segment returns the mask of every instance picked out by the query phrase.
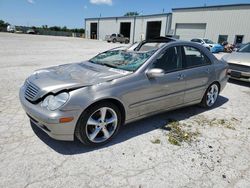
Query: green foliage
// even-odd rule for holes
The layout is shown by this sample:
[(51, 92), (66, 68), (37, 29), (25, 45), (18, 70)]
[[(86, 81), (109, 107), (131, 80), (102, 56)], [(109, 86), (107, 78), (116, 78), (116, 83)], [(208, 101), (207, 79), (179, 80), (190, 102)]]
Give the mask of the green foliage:
[(127, 12), (127, 13), (123, 15), (125, 16), (138, 16), (140, 14), (137, 12)]
[(7, 27), (9, 24), (10, 23), (5, 22), (2, 20), (0, 20), (0, 31), (6, 31)]
[(181, 143), (185, 142), (190, 144), (193, 141), (198, 137), (200, 133), (197, 130), (194, 132), (189, 131), (183, 128), (187, 125), (183, 124), (180, 124), (179, 121), (173, 120), (169, 120), (168, 126), (170, 129), (170, 131), (168, 135), (168, 140), (171, 144), (179, 146), (181, 146)]
[[(85, 29), (81, 28), (80, 29), (76, 28), (72, 29), (68, 29), (65, 25), (64, 27), (56, 26), (48, 27), (48, 25), (42, 25), (41, 27), (37, 27), (33, 26), (31, 28), (36, 31), (39, 30), (44, 30), (57, 31), (70, 32), (79, 33), (83, 33), (81, 34), (85, 33)], [(5, 22), (2, 20), (0, 20), (0, 31), (2, 27), (3, 28), (5, 28), (6, 29), (8, 25), (10, 25), (9, 23)], [(18, 29), (20, 27), (21, 28), (24, 26), (17, 26)]]
[(2, 20), (0, 20), (0, 27), (4, 27), (3, 28), (8, 26), (10, 24), (6, 22), (5, 22)]
[(151, 143), (156, 144), (160, 144), (161, 142), (161, 140), (159, 139), (158, 139), (151, 140)]

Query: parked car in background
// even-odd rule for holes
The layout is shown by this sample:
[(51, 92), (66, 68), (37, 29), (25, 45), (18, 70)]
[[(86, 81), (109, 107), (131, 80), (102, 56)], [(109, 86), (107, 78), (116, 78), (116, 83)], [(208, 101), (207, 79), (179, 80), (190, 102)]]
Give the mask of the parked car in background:
[(36, 31), (33, 29), (29, 29), (25, 32), (28, 34), (36, 34)]
[(214, 43), (214, 42), (208, 39), (204, 38), (205, 39), (199, 38), (195, 38), (190, 41), (195, 42), (200, 44), (209, 50), (213, 53), (223, 52), (224, 51), (224, 47), (222, 45)]
[(141, 119), (157, 113), (190, 105), (199, 104), (206, 108), (210, 108), (214, 106), (219, 94), (224, 88), (228, 80), (227, 71), (228, 65), (224, 62), (218, 60), (214, 55), (201, 45), (191, 42), (177, 41), (167, 38), (158, 40), (150, 40), (141, 42), (136, 46), (132, 46), (127, 50), (115, 49), (109, 50), (99, 54), (87, 61), (78, 63), (62, 65), (38, 70), (26, 79), (25, 83), (20, 89), (19, 95), (22, 106), (33, 123), (53, 138), (60, 140), (73, 140), (75, 135), (82, 143), (89, 145), (99, 145), (108, 142), (118, 131), (123, 124)]
[(229, 69), (228, 73), (230, 76), (230, 78), (245, 81), (250, 82), (250, 43), (249, 43), (245, 45), (237, 51), (230, 54), (227, 54), (222, 57), (222, 60), (228, 63), (229, 65)]
[(243, 47), (248, 44), (242, 43), (237, 43), (239, 44), (235, 44), (234, 47), (233, 51), (236, 51), (241, 50), (239, 49)]
[(13, 25), (8, 25), (7, 28), (7, 32), (15, 33), (14, 32), (16, 31), (16, 27)]
[(128, 44), (130, 42), (129, 39), (130, 38), (125, 37), (121, 34), (113, 34), (111, 35), (107, 35), (105, 38), (107, 42), (111, 42), (115, 43), (118, 42)]

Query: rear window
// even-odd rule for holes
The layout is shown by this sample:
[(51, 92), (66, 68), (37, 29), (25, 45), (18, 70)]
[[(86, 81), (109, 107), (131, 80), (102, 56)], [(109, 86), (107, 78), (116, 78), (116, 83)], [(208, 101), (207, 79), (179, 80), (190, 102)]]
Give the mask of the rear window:
[(149, 42), (144, 44), (140, 47), (139, 51), (147, 51), (154, 50), (159, 48), (165, 44), (167, 43), (150, 42)]

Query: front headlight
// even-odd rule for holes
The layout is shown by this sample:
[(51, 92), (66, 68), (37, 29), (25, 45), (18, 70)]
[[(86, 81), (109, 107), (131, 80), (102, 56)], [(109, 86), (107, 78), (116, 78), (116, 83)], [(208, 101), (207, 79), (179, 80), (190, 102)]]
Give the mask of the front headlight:
[(64, 92), (62, 93), (61, 93), (55, 96), (53, 95), (48, 95), (43, 101), (41, 105), (43, 107), (47, 108), (49, 110), (53, 111), (59, 108), (64, 105), (67, 101), (69, 97), (69, 94), (65, 92)]

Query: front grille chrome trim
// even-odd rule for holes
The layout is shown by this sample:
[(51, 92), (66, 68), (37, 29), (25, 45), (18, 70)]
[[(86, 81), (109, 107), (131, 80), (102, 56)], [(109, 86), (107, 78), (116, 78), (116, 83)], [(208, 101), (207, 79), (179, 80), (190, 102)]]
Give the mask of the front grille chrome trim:
[(236, 70), (234, 71), (246, 72), (250, 72), (250, 66), (242, 65), (238, 64), (228, 63), (229, 67), (229, 69)]
[(37, 100), (40, 89), (39, 87), (38, 87), (28, 80), (26, 80), (25, 83), (25, 92), (24, 90), (25, 97), (26, 99), (31, 101), (35, 101)]

